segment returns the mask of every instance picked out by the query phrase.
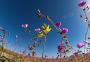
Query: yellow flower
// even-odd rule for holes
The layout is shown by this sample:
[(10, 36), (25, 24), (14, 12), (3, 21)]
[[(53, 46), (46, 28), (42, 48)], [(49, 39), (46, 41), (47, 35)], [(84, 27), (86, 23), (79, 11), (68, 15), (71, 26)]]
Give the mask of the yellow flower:
[(51, 31), (51, 29), (49, 25), (48, 26), (45, 24), (43, 25), (42, 26), (43, 32), (46, 34)]
[(44, 36), (43, 32), (42, 31), (38, 33), (38, 37), (40, 38)]

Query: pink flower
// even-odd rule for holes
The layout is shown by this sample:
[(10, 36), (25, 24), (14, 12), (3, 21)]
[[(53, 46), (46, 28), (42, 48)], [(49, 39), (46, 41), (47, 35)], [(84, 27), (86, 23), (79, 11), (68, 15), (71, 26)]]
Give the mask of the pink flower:
[(80, 7), (84, 6), (86, 3), (87, 2), (81, 1), (79, 4)]
[(79, 48), (81, 48), (85, 45), (82, 43), (78, 43), (77, 46)]
[(68, 29), (66, 28), (62, 28), (61, 31), (61, 33), (65, 33), (64, 34), (68, 32)]
[(61, 26), (61, 22), (56, 22), (55, 25), (56, 27), (60, 27)]
[(58, 52), (61, 53), (63, 51), (64, 47), (63, 45), (58, 45)]

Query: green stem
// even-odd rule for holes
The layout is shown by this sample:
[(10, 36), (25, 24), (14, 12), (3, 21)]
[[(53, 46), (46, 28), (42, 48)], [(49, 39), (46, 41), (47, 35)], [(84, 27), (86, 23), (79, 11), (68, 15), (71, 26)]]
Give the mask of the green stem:
[(45, 36), (45, 43), (42, 45), (44, 45), (43, 48), (42, 57), (41, 62), (43, 62), (44, 54), (45, 50), (46, 38), (46, 34)]
[[(88, 32), (89, 27), (88, 25), (85, 35), (85, 42), (87, 38), (87, 34)], [(84, 46), (84, 52), (85, 54), (85, 50), (86, 46)]]

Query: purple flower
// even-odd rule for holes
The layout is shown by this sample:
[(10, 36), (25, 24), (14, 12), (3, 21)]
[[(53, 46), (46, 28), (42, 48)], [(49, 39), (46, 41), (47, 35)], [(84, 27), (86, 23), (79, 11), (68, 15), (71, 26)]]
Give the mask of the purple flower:
[(81, 1), (79, 4), (80, 7), (84, 6), (86, 3), (87, 2)]
[(56, 22), (55, 25), (56, 27), (60, 27), (61, 26), (61, 22)]

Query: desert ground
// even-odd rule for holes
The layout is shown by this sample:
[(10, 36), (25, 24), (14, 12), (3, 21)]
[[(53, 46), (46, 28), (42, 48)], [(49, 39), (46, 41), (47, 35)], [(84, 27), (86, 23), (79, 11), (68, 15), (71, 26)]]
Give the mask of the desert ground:
[(0, 58), (0, 62), (90, 62), (90, 53), (85, 54), (81, 54), (77, 56), (72, 56), (69, 58), (43, 58), (43, 59), (39, 57), (34, 57), (20, 54), (14, 52), (7, 49), (3, 49), (3, 54), (1, 51), (0, 53), (2, 53), (2, 56)]

